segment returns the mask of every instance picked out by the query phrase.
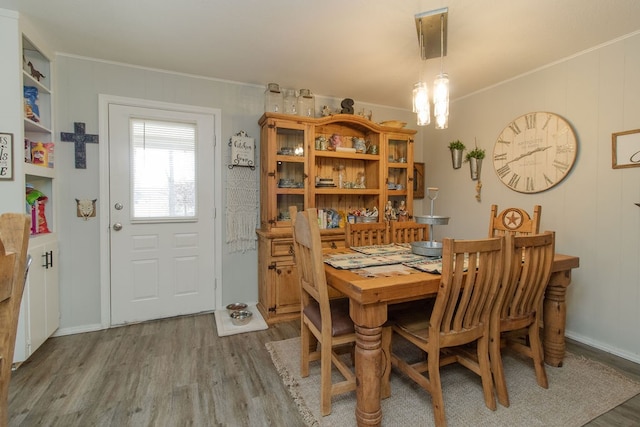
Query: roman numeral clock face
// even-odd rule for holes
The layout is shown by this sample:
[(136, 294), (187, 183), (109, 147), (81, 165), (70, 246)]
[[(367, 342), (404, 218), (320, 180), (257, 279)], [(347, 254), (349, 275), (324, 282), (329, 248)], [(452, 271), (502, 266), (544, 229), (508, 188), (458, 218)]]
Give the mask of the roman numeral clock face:
[(555, 114), (546, 112), (534, 112), (520, 116), (507, 125), (502, 131), (496, 141), (493, 154), (493, 163), (496, 173), (501, 181), (512, 190), (523, 193), (536, 193), (544, 191), (556, 185), (566, 177), (574, 164), (577, 152), (577, 144), (575, 135), (569, 123), (561, 117)]

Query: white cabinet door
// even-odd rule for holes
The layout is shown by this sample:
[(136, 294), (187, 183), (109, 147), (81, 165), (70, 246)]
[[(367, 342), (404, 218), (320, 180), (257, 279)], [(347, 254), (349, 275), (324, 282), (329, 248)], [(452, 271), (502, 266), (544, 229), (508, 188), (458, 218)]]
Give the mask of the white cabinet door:
[(45, 278), (45, 294), (46, 298), (45, 305), (45, 332), (46, 338), (50, 337), (59, 327), (60, 312), (59, 307), (59, 272), (58, 268), (59, 262), (58, 253), (58, 241), (46, 245), (45, 250), (50, 253), (49, 265), (46, 269)]
[(58, 241), (46, 239), (46, 242), (32, 243), (28, 251), (32, 258), (32, 263), (27, 276), (21, 309), (17, 335), (14, 362), (22, 362), (35, 352), (59, 326), (59, 300), (58, 277)]

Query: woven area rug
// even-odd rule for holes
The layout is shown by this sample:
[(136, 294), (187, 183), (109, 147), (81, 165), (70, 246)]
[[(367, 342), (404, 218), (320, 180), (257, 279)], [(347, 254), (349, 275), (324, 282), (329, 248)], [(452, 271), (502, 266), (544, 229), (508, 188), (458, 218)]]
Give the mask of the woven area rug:
[(250, 304), (246, 309), (252, 312), (252, 317), (249, 323), (245, 325), (239, 326), (234, 325), (226, 309), (216, 310), (214, 314), (218, 335), (220, 337), (243, 333), (269, 329), (267, 324), (261, 315), (255, 304)]
[[(449, 426), (580, 426), (634, 396), (640, 392), (640, 384), (628, 379), (607, 366), (588, 359), (567, 354), (562, 368), (546, 367), (550, 389), (543, 389), (537, 385), (532, 365), (527, 359), (508, 352), (504, 359), (505, 370), (511, 405), (507, 409), (499, 404), (497, 411), (491, 411), (485, 406), (479, 377), (462, 367), (455, 365), (444, 367), (441, 371), (446, 414)], [(332, 413), (324, 418), (319, 414), (319, 362), (312, 362), (309, 377), (301, 378), (299, 374), (299, 337), (286, 340), (267, 343), (273, 362), (299, 408), (300, 413), (310, 426), (355, 426), (355, 392), (335, 396), (332, 401)], [(394, 369), (391, 382), (392, 396), (382, 401), (383, 425), (392, 426), (422, 426), (433, 425), (433, 417), (430, 395)], [(394, 346), (394, 351), (415, 357), (420, 355), (400, 343), (400, 348)]]

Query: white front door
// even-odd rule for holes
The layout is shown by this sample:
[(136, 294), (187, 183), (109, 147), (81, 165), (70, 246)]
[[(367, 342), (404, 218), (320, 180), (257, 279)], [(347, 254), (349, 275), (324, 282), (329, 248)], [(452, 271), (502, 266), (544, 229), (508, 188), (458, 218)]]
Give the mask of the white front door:
[(215, 310), (214, 225), (214, 129), (215, 117), (211, 114), (183, 112), (109, 104), (109, 156), (110, 274), (111, 322), (114, 325), (206, 311)]

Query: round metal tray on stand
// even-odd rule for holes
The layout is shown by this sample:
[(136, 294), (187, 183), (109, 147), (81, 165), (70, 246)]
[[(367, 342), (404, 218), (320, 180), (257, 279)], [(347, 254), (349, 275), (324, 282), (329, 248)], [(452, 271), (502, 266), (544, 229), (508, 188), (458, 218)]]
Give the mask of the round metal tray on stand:
[(438, 257), (442, 256), (442, 243), (433, 240), (433, 225), (448, 225), (449, 217), (433, 215), (434, 211), (434, 201), (437, 197), (438, 193), (438, 188), (434, 187), (427, 188), (427, 196), (431, 201), (431, 215), (415, 216), (416, 223), (429, 224), (429, 241), (419, 241), (411, 243), (412, 251), (414, 253), (420, 255), (432, 257)]

